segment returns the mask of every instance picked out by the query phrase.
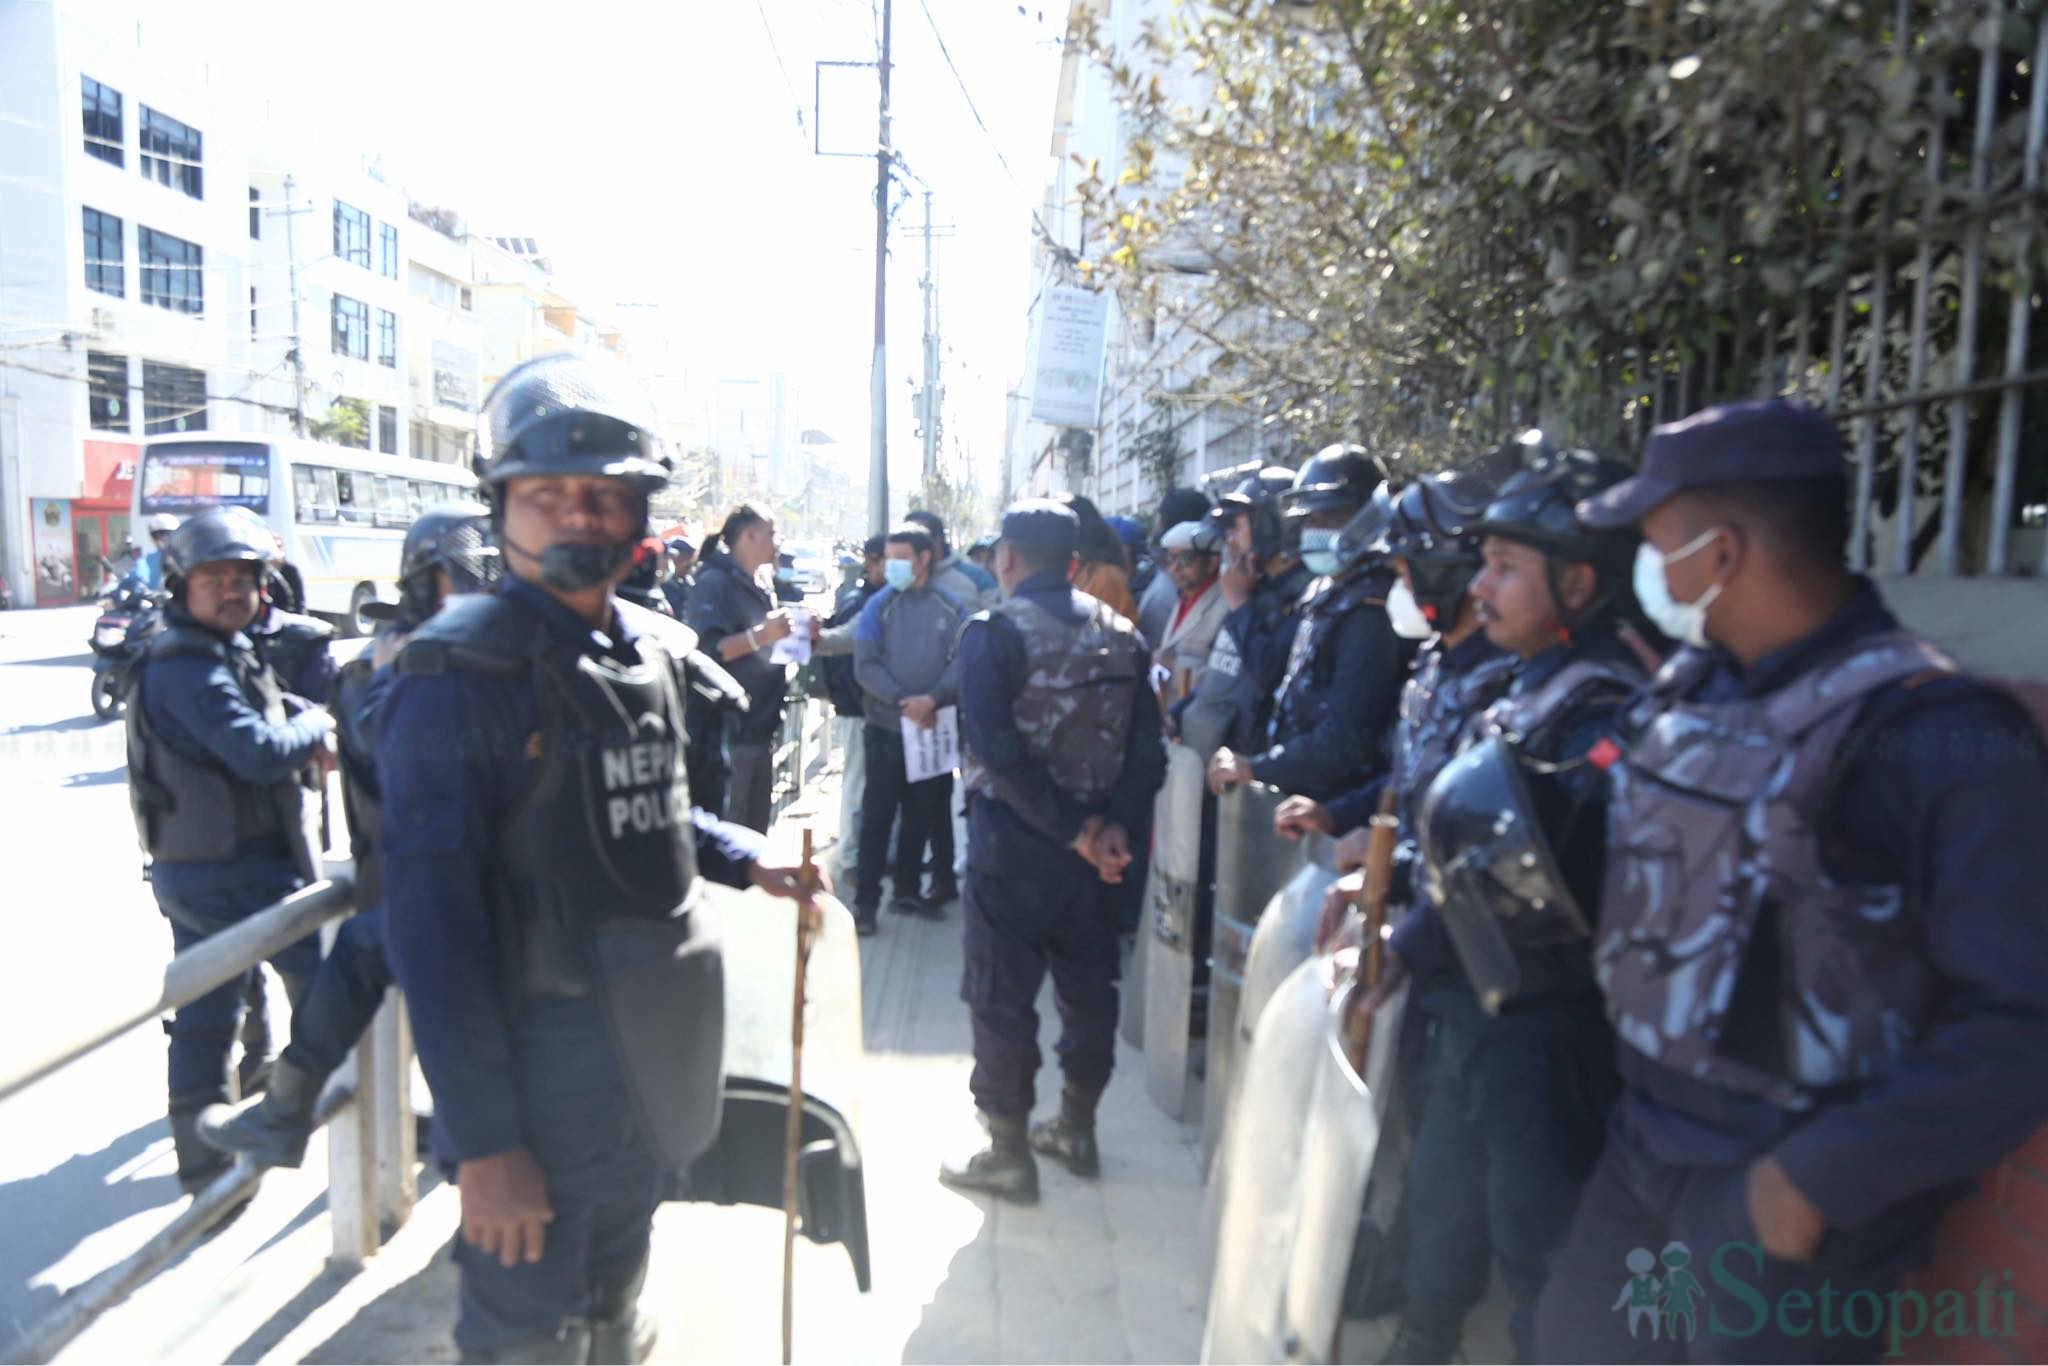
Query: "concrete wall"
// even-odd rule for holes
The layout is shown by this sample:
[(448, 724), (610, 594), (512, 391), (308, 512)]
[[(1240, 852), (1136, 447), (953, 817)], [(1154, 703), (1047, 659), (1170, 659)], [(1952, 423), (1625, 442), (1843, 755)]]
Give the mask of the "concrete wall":
[(1877, 580), (1884, 596), (1903, 624), (1947, 649), (1972, 671), (2004, 676), (2048, 679), (2048, 581), (2033, 579), (1890, 577)]

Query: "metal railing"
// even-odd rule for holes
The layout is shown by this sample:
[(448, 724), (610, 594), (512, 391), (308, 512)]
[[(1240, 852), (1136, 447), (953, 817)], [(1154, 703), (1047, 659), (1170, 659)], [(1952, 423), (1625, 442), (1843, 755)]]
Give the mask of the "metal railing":
[[(315, 1112), (316, 1124), (330, 1124), (328, 1197), (336, 1263), (357, 1263), (376, 1251), (386, 1233), (409, 1217), (416, 1195), (415, 1136), (409, 1088), (412, 1049), (401, 1002), (393, 989), (347, 1065), (323, 1093)], [(297, 941), (357, 910), (352, 870), (345, 862), (335, 872), (173, 957), (155, 991), (139, 988), (120, 996), (92, 1023), (36, 1040), (24, 1056), (0, 1067), (0, 1100), (5, 1100), (133, 1029), (199, 999)], [(260, 1180), (262, 1170), (242, 1157), (152, 1238), (128, 1257), (70, 1290), (8, 1349), (15, 1361), (46, 1362), (106, 1311), (120, 1303), (243, 1205)]]

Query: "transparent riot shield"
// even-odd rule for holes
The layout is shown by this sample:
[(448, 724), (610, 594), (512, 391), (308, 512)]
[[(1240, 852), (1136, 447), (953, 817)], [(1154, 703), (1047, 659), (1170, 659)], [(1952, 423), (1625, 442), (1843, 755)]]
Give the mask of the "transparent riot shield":
[[(689, 1171), (685, 1183), (690, 1199), (782, 1208), (788, 1091), (791, 1069), (791, 1009), (794, 973), (795, 909), (761, 892), (707, 885), (703, 896), (719, 913), (723, 938), (726, 1006), (723, 1111), (717, 1142)], [(824, 925), (812, 948), (807, 971), (802, 1081), (804, 1114), (798, 1176), (799, 1228), (813, 1242), (845, 1244), (863, 1293), (871, 1283), (858, 1099), (863, 1053), (860, 962), (851, 914), (833, 898), (820, 896)]]
[(1303, 962), (1281, 983), (1260, 1019), (1244, 1056), (1237, 1121), (1226, 1134), (1210, 1184), (1216, 1207), (1214, 1264), (1201, 1360), (1205, 1362), (1260, 1363), (1279, 1361), (1280, 1314), (1298, 1215), (1303, 1132), (1315, 1096), (1328, 1019), (1333, 962), (1326, 957)]
[(1228, 1104), (1239, 1038), (1237, 1015), (1254, 931), (1267, 904), (1302, 864), (1301, 846), (1274, 835), (1273, 816), (1285, 794), (1265, 784), (1251, 783), (1226, 791), (1217, 802), (1217, 858), (1204, 1088), (1203, 1162), (1206, 1168), (1213, 1165)]
[(1398, 1190), (1376, 1191), (1376, 1183), (1398, 1187), (1399, 1168), (1389, 1173), (1377, 1159), (1385, 1138), (1405, 1015), (1407, 987), (1398, 988), (1375, 1014), (1362, 1076), (1347, 1057), (1345, 1024), (1352, 1002), (1366, 989), (1353, 978), (1343, 983), (1330, 999), (1314, 1091), (1302, 1142), (1298, 1211), (1283, 1301), (1277, 1360), (1320, 1363), (1336, 1361), (1347, 1277), (1363, 1209), (1369, 1218), (1377, 1196), (1398, 1196)]
[(1189, 1057), (1194, 1000), (1196, 926), (1206, 790), (1203, 760), (1194, 750), (1177, 743), (1168, 745), (1167, 776), (1155, 808), (1152, 862), (1140, 930), (1145, 978), (1143, 992), (1147, 1092), (1163, 1112), (1177, 1120), (1184, 1115), (1189, 1091)]

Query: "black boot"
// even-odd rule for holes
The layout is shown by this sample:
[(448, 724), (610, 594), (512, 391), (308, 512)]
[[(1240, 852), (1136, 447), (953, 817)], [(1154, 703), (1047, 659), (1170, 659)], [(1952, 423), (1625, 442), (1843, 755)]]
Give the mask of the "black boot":
[(232, 1167), (232, 1157), (202, 1141), (197, 1128), (198, 1115), (207, 1105), (225, 1103), (224, 1089), (212, 1090), (171, 1096), (168, 1115), (176, 1160), (178, 1184), (186, 1195), (197, 1195)]
[(1095, 1114), (1100, 1094), (1077, 1091), (1071, 1088), (1064, 1091), (1060, 1113), (1056, 1119), (1032, 1126), (1029, 1145), (1036, 1152), (1059, 1162), (1077, 1177), (1094, 1178), (1100, 1174), (1100, 1156), (1095, 1131)]
[(639, 1366), (651, 1357), (658, 1334), (658, 1321), (638, 1310), (638, 1301), (646, 1280), (647, 1262), (645, 1256), (625, 1275), (610, 1276), (593, 1283), (588, 1361), (595, 1366)]
[(260, 1099), (243, 1101), (239, 1106), (211, 1105), (197, 1115), (197, 1136), (225, 1154), (247, 1154), (257, 1166), (295, 1168), (301, 1166), (313, 1127), (313, 1112), (326, 1076), (299, 1068), (287, 1056), (276, 1061), (268, 1089)]
[(484, 1351), (462, 1351), (458, 1359), (464, 1363), (480, 1363), (489, 1366), (576, 1366), (589, 1360), (591, 1348), (591, 1327), (582, 1319), (568, 1319), (552, 1332), (525, 1337)]
[(1405, 1318), (1401, 1322), (1393, 1340), (1379, 1359), (1380, 1366), (1436, 1366), (1453, 1361), (1459, 1349), (1461, 1335), (1455, 1330), (1447, 1334), (1432, 1333), (1421, 1328)]
[(1027, 1131), (1028, 1114), (1002, 1115), (990, 1113), (986, 1117), (991, 1145), (961, 1164), (942, 1165), (940, 1181), (952, 1189), (974, 1193), (989, 1193), (1019, 1204), (1035, 1204), (1039, 1197), (1038, 1173), (1030, 1148)]

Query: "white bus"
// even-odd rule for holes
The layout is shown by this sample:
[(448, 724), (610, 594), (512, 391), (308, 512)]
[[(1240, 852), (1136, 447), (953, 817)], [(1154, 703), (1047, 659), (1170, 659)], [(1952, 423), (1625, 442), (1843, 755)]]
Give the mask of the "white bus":
[(467, 470), (441, 463), (396, 457), (292, 437), (260, 434), (185, 433), (146, 440), (134, 485), (133, 526), (141, 528), (150, 514), (167, 513), (183, 517), (208, 505), (242, 505), (264, 517), (283, 543), (285, 554), (304, 578), (308, 610), (333, 618), (345, 634), (366, 634), (371, 627), (362, 610), (373, 601), (395, 601), (400, 550), (405, 531), (422, 510), (451, 499), (476, 497), (476, 480)]

